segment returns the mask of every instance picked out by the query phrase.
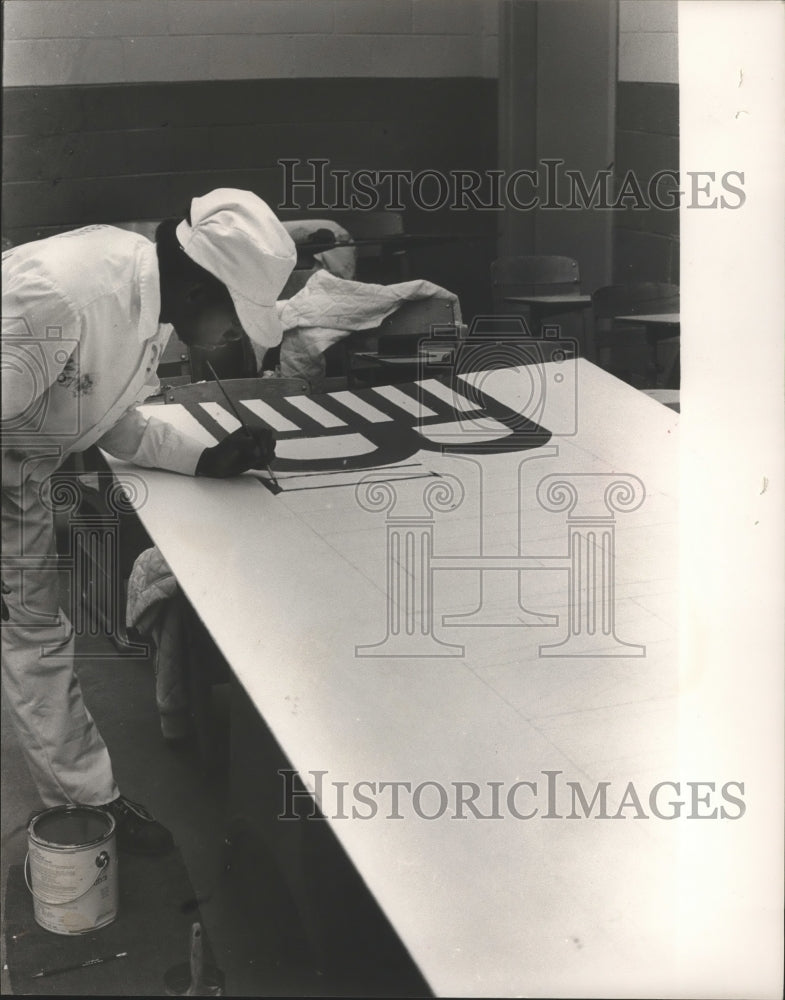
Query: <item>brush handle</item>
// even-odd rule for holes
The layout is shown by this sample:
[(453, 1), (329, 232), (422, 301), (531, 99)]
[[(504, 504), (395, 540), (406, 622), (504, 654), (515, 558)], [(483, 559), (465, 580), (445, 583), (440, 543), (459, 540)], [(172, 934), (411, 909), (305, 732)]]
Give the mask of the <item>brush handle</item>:
[(192, 925), (190, 944), (190, 964), (191, 982), (186, 995), (197, 996), (202, 995), (203, 983), (203, 945), (201, 924), (197, 922)]
[(207, 360), (207, 366), (212, 374), (220, 390), (223, 395), (230, 410), (235, 417), (240, 423), (244, 431), (248, 436), (252, 436), (248, 427), (238, 412), (236, 407), (214, 369), (211, 363)]

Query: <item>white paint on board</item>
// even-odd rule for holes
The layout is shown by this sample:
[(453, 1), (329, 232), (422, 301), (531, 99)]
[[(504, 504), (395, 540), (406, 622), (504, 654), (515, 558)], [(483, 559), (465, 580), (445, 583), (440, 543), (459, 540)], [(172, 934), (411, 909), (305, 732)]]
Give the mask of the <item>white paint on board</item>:
[(242, 406), (244, 406), (275, 430), (279, 432), (298, 431), (299, 427), (291, 421), (282, 415), (270, 405), (262, 400), (254, 399), (240, 401)]
[(417, 418), (423, 418), (437, 415), (434, 411), (394, 386), (376, 386), (373, 391), (377, 393), (402, 410)]
[(325, 427), (336, 427), (347, 426), (344, 421), (308, 397), (304, 396), (291, 396), (286, 398), (288, 402)]
[(393, 418), (379, 410), (364, 399), (351, 392), (346, 390), (341, 390), (331, 394), (331, 398), (333, 398), (369, 422), (376, 423), (391, 421)]
[(360, 434), (348, 434), (344, 435), (332, 435), (328, 437), (311, 437), (281, 440), (276, 443), (276, 457), (287, 460), (304, 461), (356, 456), (366, 454), (376, 450), (377, 446)]
[(203, 402), (199, 404), (212, 419), (216, 421), (221, 427), (231, 433), (238, 429), (242, 426), (239, 420), (223, 406), (219, 403), (213, 401), (209, 402)]

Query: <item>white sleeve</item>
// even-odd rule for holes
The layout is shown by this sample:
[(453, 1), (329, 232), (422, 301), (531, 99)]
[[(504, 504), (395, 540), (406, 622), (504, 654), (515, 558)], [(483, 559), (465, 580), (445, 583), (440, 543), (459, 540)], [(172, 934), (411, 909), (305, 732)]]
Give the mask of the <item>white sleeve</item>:
[(194, 475), (199, 458), (205, 449), (204, 444), (184, 434), (168, 423), (153, 417), (146, 417), (134, 406), (107, 432), (97, 442), (99, 447), (116, 457), (143, 467), (166, 469), (186, 475)]

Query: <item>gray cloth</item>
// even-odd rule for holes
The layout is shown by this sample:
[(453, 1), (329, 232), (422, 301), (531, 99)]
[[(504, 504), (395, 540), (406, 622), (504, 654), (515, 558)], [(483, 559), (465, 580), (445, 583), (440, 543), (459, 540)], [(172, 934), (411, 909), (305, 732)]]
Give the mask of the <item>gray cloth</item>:
[(164, 737), (170, 739), (178, 739), (185, 736), (188, 724), (189, 706), (186, 672), (187, 668), (187, 654), (184, 623), (184, 600), (174, 575), (156, 546), (142, 552), (136, 559), (129, 580), (126, 615), (126, 626), (134, 627), (143, 635), (150, 637), (155, 647), (154, 662), (157, 705)]

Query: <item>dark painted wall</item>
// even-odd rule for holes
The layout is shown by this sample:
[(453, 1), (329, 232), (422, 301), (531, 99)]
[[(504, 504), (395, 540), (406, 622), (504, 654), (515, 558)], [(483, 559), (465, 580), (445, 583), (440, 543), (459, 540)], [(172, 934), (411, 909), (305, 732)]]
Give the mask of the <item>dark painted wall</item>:
[[(546, 159), (564, 160), (564, 170), (577, 170), (588, 184), (613, 161), (614, 137), (613, 108), (616, 73), (616, 4), (601, 0), (559, 0), (538, 3), (537, 132), (537, 151), (540, 162)], [(565, 255), (578, 261), (582, 290), (590, 292), (609, 281), (612, 270), (612, 220), (606, 211), (594, 209), (550, 209), (543, 207), (535, 212), (536, 253)], [(562, 206), (570, 203), (569, 185), (558, 184), (558, 201)]]
[[(677, 84), (661, 83), (619, 82), (617, 90), (616, 143), (615, 174), (619, 184), (629, 170), (633, 172), (645, 189), (651, 177), (661, 170), (679, 170), (679, 97)], [(614, 237), (614, 280), (618, 282), (639, 281), (668, 281), (679, 284), (679, 211), (650, 207), (645, 210), (636, 210), (631, 207), (615, 216)], [(666, 200), (668, 189), (678, 187), (674, 182), (662, 181), (659, 194)]]
[[(328, 158), (331, 169), (488, 170), (497, 165), (496, 80), (480, 78), (288, 79), (78, 86), (18, 87), (4, 91), (3, 234), (16, 243), (90, 223), (153, 219), (182, 213), (190, 198), (218, 186), (237, 186), (255, 191), (275, 208), (283, 199), (283, 172), (276, 162), (282, 158)], [(489, 264), (495, 249), (495, 218), (487, 212), (422, 211), (408, 203), (403, 216), (407, 231), (470, 235), (471, 239), (411, 252), (411, 275), (443, 283), (459, 294), (466, 315), (487, 308)], [(282, 218), (302, 217), (303, 211), (279, 211)], [(341, 218), (336, 211), (319, 211), (320, 215)]]
[[(614, 135), (614, 95), (616, 75), (616, 5), (605, 0), (560, 0), (556, 2), (513, 0), (503, 4), (500, 13), (500, 165), (508, 176), (519, 169), (539, 170), (538, 196), (541, 205), (548, 201), (544, 159), (563, 160), (563, 170), (578, 171), (589, 185), (599, 171), (606, 170), (613, 159)], [(582, 289), (589, 291), (611, 281), (612, 221), (607, 211), (534, 207), (530, 209), (510, 208), (499, 220), (501, 255), (552, 254), (572, 257), (578, 261)], [(551, 195), (560, 205), (570, 204), (570, 192), (563, 178)], [(525, 183), (521, 187), (522, 198), (533, 197), (532, 188)]]
[[(538, 4), (532, 0), (506, 0), (500, 7), (499, 30), (499, 167), (507, 178), (522, 169), (537, 169), (537, 96), (538, 46), (537, 20)], [(536, 253), (535, 212), (511, 209), (498, 217), (499, 256), (527, 255)]]

